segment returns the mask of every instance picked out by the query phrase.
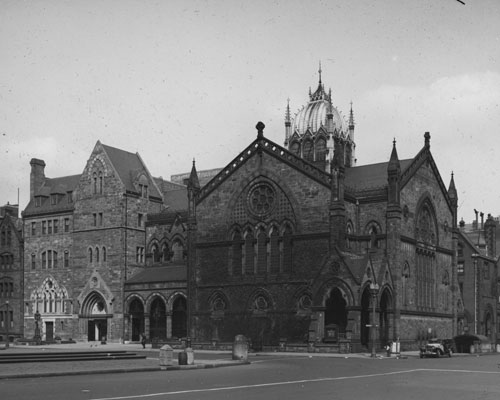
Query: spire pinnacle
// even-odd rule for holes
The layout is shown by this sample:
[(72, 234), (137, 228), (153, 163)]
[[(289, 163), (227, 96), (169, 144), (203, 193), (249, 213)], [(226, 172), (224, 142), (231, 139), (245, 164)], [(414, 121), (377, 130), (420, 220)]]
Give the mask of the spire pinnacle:
[(287, 104), (285, 118), (285, 122), (290, 122), (291, 118), (290, 107), (290, 98), (287, 99)]
[(349, 122), (349, 128), (354, 128), (354, 124), (353, 107), (353, 103), (351, 100), (350, 105)]
[(319, 77), (319, 83), (321, 86), (322, 80), (321, 73), (322, 75), (321, 61), (319, 61), (319, 71), (318, 69)]

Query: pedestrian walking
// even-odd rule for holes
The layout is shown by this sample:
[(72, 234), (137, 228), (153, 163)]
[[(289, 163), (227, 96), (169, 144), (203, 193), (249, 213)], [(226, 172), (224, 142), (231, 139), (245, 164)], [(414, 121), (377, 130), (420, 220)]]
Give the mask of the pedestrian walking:
[(146, 341), (146, 337), (145, 333), (142, 333), (141, 336), (141, 343), (143, 347), (143, 349), (145, 349)]

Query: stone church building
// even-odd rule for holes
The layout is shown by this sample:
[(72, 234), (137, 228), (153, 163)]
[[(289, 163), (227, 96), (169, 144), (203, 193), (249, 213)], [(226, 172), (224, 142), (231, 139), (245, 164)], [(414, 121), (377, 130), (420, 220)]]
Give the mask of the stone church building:
[(431, 153), (430, 134), (425, 132), (423, 146), (412, 159), (399, 159), (395, 142), (387, 146), (388, 160), (377, 164), (356, 166), (352, 105), (347, 122), (332, 104), (331, 91), (326, 93), (321, 77), (315, 93), (309, 92), (309, 102), (292, 118), (288, 106), (285, 121), (285, 148), (264, 137), (264, 123), (257, 124), (258, 136), (206, 185), (200, 186), (194, 167), (188, 183), (189, 207), (187, 219), (189, 299), (190, 335), (198, 341), (229, 342), (238, 334), (247, 335), (255, 347), (286, 345), (289, 349), (310, 346), (309, 351), (334, 351), (347, 343), (353, 351), (369, 348), (374, 303), (377, 347), (399, 338), (403, 349), (414, 347), (424, 331), (442, 339), (456, 335), (457, 299), (456, 255), (457, 237), (457, 193), (452, 176), (448, 189), (444, 184)]
[(182, 184), (153, 177), (138, 153), (126, 152), (97, 142), (81, 174), (56, 178), (45, 177), (45, 161), (31, 159), (30, 202), (23, 212), (24, 234), (24, 298), (22, 306), (25, 337), (33, 337), (38, 310), (43, 340), (66, 339), (84, 340), (137, 341), (143, 331), (150, 340), (164, 341), (190, 336), (194, 343), (215, 345), (232, 342), (236, 334), (245, 334), (256, 348), (285, 345), (290, 349), (336, 351), (347, 345), (353, 352), (370, 347), (370, 326), (376, 324), (376, 346), (398, 338), (404, 348), (414, 347), (424, 331), (443, 338), (457, 334), (457, 192), (452, 178), (447, 189), (432, 157), (429, 133), (425, 133), (422, 147), (412, 159), (399, 159), (395, 142), (387, 144), (387, 161), (358, 167), (355, 160), (354, 121), (352, 106), (347, 121), (333, 105), (331, 91), (326, 92), (320, 78), (316, 91), (310, 92), (308, 102), (293, 118), (287, 105), (284, 147), (264, 137), (264, 124), (257, 124), (258, 136), (223, 169), (198, 174), (195, 165)]

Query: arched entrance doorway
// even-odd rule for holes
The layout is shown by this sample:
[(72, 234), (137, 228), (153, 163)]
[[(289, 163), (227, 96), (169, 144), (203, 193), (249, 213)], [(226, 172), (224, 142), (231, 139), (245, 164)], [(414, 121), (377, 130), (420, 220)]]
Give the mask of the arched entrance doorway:
[(362, 294), (361, 303), (361, 330), (360, 341), (362, 345), (368, 347), (370, 342), (370, 329), (369, 325), (371, 324), (370, 317), (370, 311), (371, 295), (368, 287), (366, 287)]
[(107, 341), (107, 323), (108, 313), (105, 300), (98, 292), (92, 292), (87, 297), (83, 305), (81, 314), (87, 318), (87, 341)]
[(179, 296), (173, 301), (172, 312), (172, 336), (178, 338), (187, 337), (187, 305), (186, 300), (183, 296)]
[(347, 303), (344, 298), (343, 294), (339, 288), (336, 287), (331, 290), (330, 294), (325, 303), (325, 327), (333, 324), (337, 325), (338, 329), (339, 336), (345, 336), (346, 329), (347, 325)]
[(132, 326), (131, 333), (131, 341), (140, 341), (140, 336), (144, 331), (144, 307), (141, 301), (136, 298), (130, 303), (129, 308), (129, 313), (131, 321)]
[(389, 313), (392, 309), (392, 298), (391, 294), (387, 288), (382, 293), (380, 301), (379, 324), (380, 329), (379, 333), (381, 345), (383, 346), (391, 340), (390, 329), (391, 324), (390, 321), (390, 315)]
[(150, 329), (149, 336), (152, 340), (157, 339), (166, 339), (166, 307), (164, 302), (161, 298), (157, 298), (151, 303), (150, 314)]

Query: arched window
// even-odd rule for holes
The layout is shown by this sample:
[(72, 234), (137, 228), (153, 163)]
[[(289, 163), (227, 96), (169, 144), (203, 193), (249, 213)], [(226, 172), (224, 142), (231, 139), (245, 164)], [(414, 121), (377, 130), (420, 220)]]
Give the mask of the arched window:
[(235, 276), (240, 276), (242, 273), (242, 254), (243, 256), (242, 248), (242, 244), (241, 233), (238, 231), (234, 231), (232, 239), (232, 274)]
[(102, 249), (102, 261), (105, 262), (107, 261), (107, 254), (106, 247), (103, 246)]
[(97, 247), (96, 246), (95, 251), (96, 262), (99, 263), (100, 259), (99, 248)]
[(300, 156), (300, 151), (301, 151), (300, 147), (300, 143), (296, 141), (295, 141), (291, 144), (290, 148), (290, 152), (298, 156)]
[(267, 263), (268, 259), (267, 246), (267, 237), (266, 233), (263, 229), (259, 229), (257, 239), (257, 274), (265, 274), (267, 271)]
[(315, 145), (315, 160), (322, 168), (326, 163), (326, 143), (325, 138), (321, 137), (316, 140)]
[(91, 247), (90, 249), (89, 247), (88, 252), (89, 263), (92, 263), (93, 261), (93, 252)]
[(245, 235), (244, 253), (245, 265), (245, 274), (250, 275), (254, 274), (254, 236), (251, 230), (248, 230)]
[(102, 172), (99, 172), (99, 194), (103, 194), (103, 177)]
[(184, 247), (182, 243), (179, 239), (178, 239), (173, 242), (172, 247), (173, 257), (173, 261), (179, 261), (183, 260), (184, 256)]
[(279, 236), (279, 232), (277, 227), (272, 227), (270, 233), (269, 244), (270, 250), (269, 248), (270, 262), (270, 271), (273, 275), (279, 273), (280, 267), (280, 249)]
[(97, 194), (98, 188), (98, 183), (97, 174), (95, 171), (93, 174), (93, 193), (96, 194)]
[(314, 160), (314, 155), (313, 144), (312, 140), (305, 140), (303, 144), (303, 157), (306, 161), (313, 162)]
[(283, 262), (282, 271), (288, 273), (292, 272), (292, 230), (288, 223), (285, 227), (283, 234), (282, 247), (282, 258)]
[(171, 259), (169, 248), (167, 244), (165, 243), (162, 245), (162, 249), (161, 260), (164, 262), (170, 261), (170, 257)]
[(151, 248), (153, 262), (156, 263), (160, 262), (161, 260), (161, 255), (159, 251), (158, 244), (154, 243)]

